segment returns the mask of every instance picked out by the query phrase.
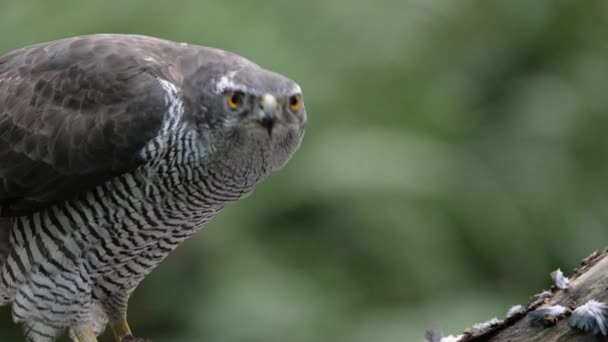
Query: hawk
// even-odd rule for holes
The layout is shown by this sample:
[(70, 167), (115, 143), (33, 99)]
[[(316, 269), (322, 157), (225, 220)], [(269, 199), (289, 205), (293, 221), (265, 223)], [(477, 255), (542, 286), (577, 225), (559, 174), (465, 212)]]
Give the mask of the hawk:
[(70, 38), (26, 47), (0, 57), (0, 305), (11, 305), (14, 320), (24, 325), (28, 341), (39, 342), (53, 341), (67, 330), (75, 342), (92, 342), (109, 324), (117, 341), (133, 340), (126, 317), (128, 298), (145, 276), (182, 242), (202, 227), (225, 207), (251, 193), (255, 186), (273, 172), (283, 167), (301, 144), (307, 119), (301, 89), (294, 81), (261, 67), (242, 57), (222, 50), (136, 35), (100, 34)]

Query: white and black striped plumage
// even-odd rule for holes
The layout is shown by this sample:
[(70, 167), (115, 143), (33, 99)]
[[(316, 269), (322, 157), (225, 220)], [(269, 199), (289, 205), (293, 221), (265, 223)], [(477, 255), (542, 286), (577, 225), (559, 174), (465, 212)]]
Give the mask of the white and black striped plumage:
[(73, 38), (27, 47), (0, 58), (0, 305), (12, 304), (14, 320), (24, 323), (29, 341), (51, 341), (67, 328), (91, 322), (100, 333), (108, 320), (124, 318), (129, 296), (142, 279), (175, 248), (228, 204), (245, 196), (269, 173), (282, 167), (297, 149), (303, 136), (306, 117), (299, 86), (283, 76), (266, 70), (239, 56), (220, 50), (131, 35), (94, 35)]

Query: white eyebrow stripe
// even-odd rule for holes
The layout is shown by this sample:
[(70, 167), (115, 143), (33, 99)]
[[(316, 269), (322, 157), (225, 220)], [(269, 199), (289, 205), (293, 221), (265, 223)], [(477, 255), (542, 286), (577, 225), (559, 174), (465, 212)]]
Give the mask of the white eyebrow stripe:
[(299, 85), (295, 84), (292, 88), (291, 90), (291, 94), (295, 95), (303, 93), (302, 92), (301, 87)]
[[(231, 71), (226, 74), (220, 77), (219, 81), (217, 81), (215, 89), (216, 94), (222, 94), (228, 91), (239, 91), (250, 94), (257, 95), (262, 95), (258, 92), (240, 83), (235, 82), (234, 79), (238, 71)], [(302, 93), (301, 87), (295, 83), (287, 93), (288, 96), (298, 95)]]
[(239, 90), (244, 91), (248, 88), (242, 85), (235, 82), (234, 83), (234, 78), (237, 73), (237, 71), (231, 71), (224, 75), (223, 75), (217, 83), (216, 86), (216, 93), (221, 94), (219, 93), (223, 93), (227, 90)]

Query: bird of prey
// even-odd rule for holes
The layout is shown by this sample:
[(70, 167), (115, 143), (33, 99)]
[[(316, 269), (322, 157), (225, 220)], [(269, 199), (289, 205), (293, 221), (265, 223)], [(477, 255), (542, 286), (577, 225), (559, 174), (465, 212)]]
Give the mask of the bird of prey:
[(197, 231), (226, 206), (248, 195), (261, 180), (285, 165), (301, 144), (307, 120), (301, 89), (295, 82), (277, 73), (265, 69), (242, 57), (222, 50), (136, 35), (100, 34), (70, 38), (26, 47), (0, 57), (0, 305), (11, 305), (14, 320), (24, 325), (27, 341), (51, 342), (67, 330), (74, 342), (93, 342), (109, 324), (117, 341), (134, 340), (126, 319), (128, 299), (143, 278), (183, 241)]

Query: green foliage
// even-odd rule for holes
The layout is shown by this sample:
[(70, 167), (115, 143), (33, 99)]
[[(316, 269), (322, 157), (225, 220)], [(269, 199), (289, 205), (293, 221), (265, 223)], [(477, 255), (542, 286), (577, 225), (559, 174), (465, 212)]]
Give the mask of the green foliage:
[[(94, 32), (141, 33), (231, 50), (298, 80), (304, 89), (310, 122), (304, 144), (287, 168), (264, 183), (254, 195), (224, 212), (202, 232), (183, 245), (142, 284), (131, 301), (130, 318), (135, 331), (159, 341), (185, 342), (288, 341), (420, 341), (427, 327), (439, 325), (452, 332), (489, 317), (503, 315), (510, 304), (520, 302), (549, 284), (549, 270), (573, 268), (579, 259), (608, 241), (608, 120), (607, 3), (600, 1), (487, 1), (409, 0), (213, 1), (29, 1), (3, 0), (0, 16), (0, 52), (7, 52), (26, 44)], [(20, 330), (10, 323), (9, 308), (1, 308), (0, 340), (20, 340)]]

